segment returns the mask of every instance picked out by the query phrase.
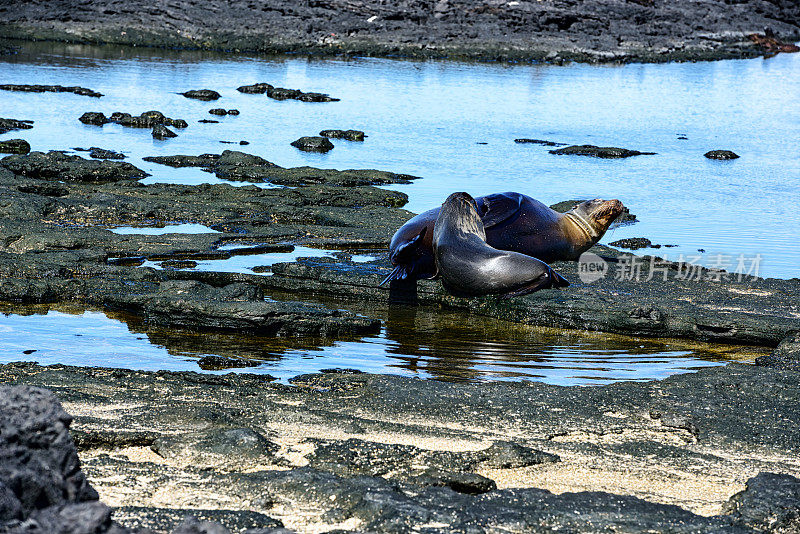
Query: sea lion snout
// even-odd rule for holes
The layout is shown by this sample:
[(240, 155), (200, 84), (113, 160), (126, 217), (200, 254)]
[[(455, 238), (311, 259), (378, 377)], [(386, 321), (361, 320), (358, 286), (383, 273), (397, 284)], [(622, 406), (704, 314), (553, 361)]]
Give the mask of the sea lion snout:
[(596, 225), (596, 230), (604, 232), (612, 222), (620, 216), (626, 209), (622, 202), (617, 199), (605, 200), (598, 198), (581, 203), (576, 206), (574, 210)]

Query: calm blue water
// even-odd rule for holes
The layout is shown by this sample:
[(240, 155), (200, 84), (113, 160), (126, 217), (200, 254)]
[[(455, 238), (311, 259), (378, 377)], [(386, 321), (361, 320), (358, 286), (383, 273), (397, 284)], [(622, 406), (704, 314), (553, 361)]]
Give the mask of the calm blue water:
[[(257, 154), (282, 166), (309, 165), (330, 168), (375, 168), (421, 176), (413, 185), (391, 186), (410, 195), (408, 209), (417, 212), (436, 206), (455, 189), (478, 195), (516, 189), (546, 202), (595, 197), (622, 199), (641, 222), (614, 230), (603, 242), (629, 237), (649, 237), (654, 243), (679, 245), (659, 252), (673, 259), (704, 249), (707, 265), (717, 254), (762, 256), (760, 274), (784, 278), (800, 276), (798, 246), (800, 171), (797, 142), (800, 137), (800, 54), (761, 59), (708, 63), (608, 66), (517, 66), (367, 59), (339, 60), (233, 57), (202, 53), (43, 44), (26, 44), (20, 55), (0, 57), (0, 82), (84, 85), (107, 95), (97, 99), (68, 94), (0, 92), (0, 116), (35, 120), (34, 129), (7, 133), (0, 138), (25, 138), (36, 151), (96, 146), (125, 152), (129, 161), (153, 175), (143, 182), (215, 183), (221, 180), (198, 169), (175, 169), (141, 161), (144, 156), (206, 153), (232, 149)], [(272, 339), (254, 343), (217, 335), (212, 343), (206, 335), (192, 349), (189, 334), (148, 332), (96, 311), (18, 313), (13, 309), (0, 318), (0, 362), (19, 360), (142, 368), (197, 369), (197, 357), (206, 354), (248, 356), (262, 363), (248, 372), (265, 372), (284, 378), (304, 372), (337, 366), (449, 379), (533, 379), (562, 384), (594, 384), (623, 379), (650, 379), (743, 357), (714, 348), (573, 333), (547, 334), (523, 327), (421, 310), (363, 310), (385, 321), (380, 336), (325, 345), (284, 345)], [(85, 126), (76, 119), (85, 111), (142, 113), (153, 108), (190, 123), (175, 139), (155, 141), (145, 129)], [(609, 145), (659, 153), (618, 161), (550, 155), (547, 147), (513, 143), (519, 136), (575, 144)], [(263, 95), (243, 95), (235, 87), (256, 82), (328, 93), (343, 100), (333, 103), (278, 102)], [(332, 128), (365, 130), (365, 143), (334, 140), (335, 149), (326, 154), (307, 154), (288, 145), (293, 139)], [(240, 270), (271, 263), (277, 255), (239, 257), (198, 267)], [(217, 89), (224, 97), (209, 103), (183, 98), (178, 92), (201, 88)], [(731, 149), (742, 157), (732, 162), (708, 161), (702, 154), (711, 149)], [(239, 116), (216, 117), (207, 113), (212, 107), (239, 108)], [(219, 124), (198, 124), (199, 119), (220, 120)]]
[(59, 310), (37, 307), (0, 314), (0, 363), (19, 361), (36, 361), (42, 364), (94, 365), (106, 367), (153, 370), (163, 369), (199, 371), (198, 359), (208, 354), (248, 359), (258, 366), (239, 369), (244, 372), (269, 374), (285, 381), (298, 374), (332, 368), (354, 368), (367, 372), (396, 374), (446, 380), (537, 380), (560, 385), (599, 385), (621, 380), (657, 379), (731, 361), (751, 361), (754, 356), (752, 349), (608, 336), (579, 332), (545, 330), (442, 310), (398, 306), (391, 309), (361, 310), (384, 321), (384, 326), (378, 335), (359, 339), (332, 342), (266, 338), (220, 334), (195, 334), (149, 329), (123, 316), (109, 316), (96, 310)]
[[(392, 186), (410, 194), (408, 209), (418, 212), (439, 204), (452, 190), (466, 190), (474, 195), (507, 190), (521, 191), (548, 203), (575, 198), (620, 198), (642, 222), (607, 235), (604, 241), (637, 236), (650, 238), (654, 243), (681, 245), (668, 251), (670, 259), (704, 248), (708, 265), (718, 252), (730, 256), (762, 254), (761, 275), (787, 278), (800, 276), (800, 248), (797, 244), (800, 211), (796, 207), (800, 170), (796, 144), (800, 136), (800, 54), (782, 54), (770, 59), (651, 65), (599, 66), (514, 66), (372, 59), (324, 60), (224, 57), (199, 53), (37, 44), (14, 56), (0, 57), (0, 79), (5, 83), (81, 84), (106, 94), (100, 100), (69, 94), (0, 93), (2, 115), (37, 121), (34, 130), (7, 133), (3, 138), (24, 137), (37, 150), (95, 146), (124, 151), (131, 162), (153, 174), (146, 182), (217, 183), (214, 176), (196, 169), (174, 169), (141, 161), (142, 156), (245, 150), (284, 166), (309, 165), (336, 168), (375, 168), (417, 175), (424, 178), (408, 186)], [(111, 125), (87, 127), (76, 120), (85, 111), (141, 113), (154, 108), (191, 124), (174, 139), (156, 142), (147, 131)], [(566, 143), (620, 146), (659, 154), (614, 161), (548, 154), (548, 147), (514, 144), (517, 137), (542, 138)], [(262, 81), (301, 90), (326, 92), (343, 100), (335, 103), (306, 103), (237, 93), (236, 86)], [(370, 136), (363, 143), (334, 140), (335, 149), (326, 154), (307, 154), (288, 145), (292, 140), (330, 128), (362, 129)], [(196, 88), (215, 88), (224, 98), (210, 103), (187, 99), (175, 93)], [(710, 149), (732, 149), (742, 157), (730, 162), (709, 161), (702, 155)], [(217, 118), (206, 113), (211, 107), (238, 108), (242, 115)], [(202, 118), (220, 120), (220, 124), (198, 124)], [(249, 140), (246, 147), (219, 142)]]

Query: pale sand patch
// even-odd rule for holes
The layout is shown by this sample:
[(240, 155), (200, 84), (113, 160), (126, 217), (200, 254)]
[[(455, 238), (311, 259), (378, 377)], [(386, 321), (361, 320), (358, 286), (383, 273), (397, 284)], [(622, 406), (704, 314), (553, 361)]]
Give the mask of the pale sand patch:
[(748, 295), (759, 296), (764, 296), (762, 297), (770, 296), (775, 293), (771, 291), (760, 290), (754, 289), (742, 289), (735, 287), (730, 287), (726, 290), (732, 293)]
[[(585, 461), (576, 462), (567, 460), (557, 463), (514, 469), (483, 469), (477, 473), (495, 481), (499, 489), (512, 488), (541, 488), (556, 494), (568, 492), (601, 491), (622, 495), (628, 495), (663, 504), (676, 504), (698, 515), (711, 516), (720, 513), (723, 504), (734, 494), (744, 489), (744, 483), (724, 477), (704, 476), (694, 473), (670, 471), (664, 472), (654, 469), (617, 466), (599, 466), (597, 458), (592, 458), (593, 467)], [(758, 473), (753, 471), (741, 476), (745, 479)]]
[(74, 417), (79, 416), (84, 416), (110, 420), (119, 418), (119, 412), (129, 410), (131, 411), (144, 406), (143, 404), (107, 404), (101, 405), (97, 404), (91, 405), (79, 403), (62, 402), (62, 406), (68, 413)]
[(169, 462), (164, 458), (153, 451), (148, 447), (128, 447), (114, 451), (114, 455), (123, 456), (132, 462), (149, 462), (159, 464), (168, 464)]

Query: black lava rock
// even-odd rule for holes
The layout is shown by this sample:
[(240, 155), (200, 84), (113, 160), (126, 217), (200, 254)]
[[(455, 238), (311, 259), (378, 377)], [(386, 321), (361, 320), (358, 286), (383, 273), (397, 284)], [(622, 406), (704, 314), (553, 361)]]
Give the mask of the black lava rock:
[(47, 180), (94, 183), (104, 183), (135, 179), (146, 177), (147, 173), (127, 162), (88, 160), (75, 155), (70, 155), (57, 151), (52, 151), (45, 153), (35, 151), (25, 155), (16, 155), (8, 156), (0, 160), (0, 165), (16, 174), (28, 177)]
[(265, 94), (270, 90), (274, 88), (271, 84), (265, 83), (256, 83), (256, 84), (241, 86), (237, 88), (237, 91), (247, 94)]
[(0, 386), (0, 531), (3, 520), (22, 519), (47, 509), (57, 513), (70, 503), (85, 503), (98, 500), (98, 494), (90, 485), (81, 471), (77, 452), (68, 431), (72, 419), (62, 408), (52, 393), (43, 389), (26, 386), (18, 387)]
[(740, 156), (733, 152), (729, 150), (713, 150), (704, 154), (705, 157), (709, 159), (722, 160), (729, 160), (738, 159)]
[(26, 154), (30, 152), (30, 144), (26, 141), (22, 139), (9, 139), (11, 140), (0, 141), (0, 153), (19, 154)]
[(152, 132), (152, 137), (159, 139), (164, 139), (177, 137), (177, 135), (162, 124), (158, 124), (153, 127)]
[(140, 128), (152, 128), (158, 124), (180, 128), (184, 128), (188, 127), (188, 123), (182, 119), (175, 119), (167, 117), (159, 111), (154, 110), (144, 112), (138, 116), (133, 116), (128, 113), (118, 112), (114, 112), (108, 120), (127, 127)]
[(560, 143), (546, 140), (523, 138), (519, 138), (514, 140), (515, 143), (524, 144), (535, 144), (554, 147), (559, 146), (565, 146), (565, 143)]
[(92, 147), (89, 152), (90, 157), (98, 159), (124, 159), (127, 157), (123, 154), (112, 150), (110, 150), (94, 147)]
[(209, 113), (213, 115), (221, 116), (228, 115), (238, 115), (240, 114), (239, 110), (234, 109), (228, 110), (226, 110), (222, 108), (215, 108), (210, 110), (209, 109)]
[(660, 248), (660, 245), (653, 245), (649, 239), (645, 238), (635, 237), (637, 238), (628, 238), (619, 240), (609, 243), (610, 246), (629, 249), (636, 250), (649, 247), (654, 248)]
[(85, 124), (92, 125), (97, 125), (101, 126), (111, 121), (102, 113), (98, 112), (85, 112), (79, 119), (79, 121)]
[(230, 358), (222, 356), (212, 355), (202, 357), (198, 361), (199, 367), (204, 370), (221, 370), (237, 368), (255, 367), (260, 365), (260, 362), (238, 358)]
[(327, 152), (334, 148), (334, 145), (326, 137), (316, 136), (305, 136), (307, 137), (302, 137), (291, 143), (291, 145), (303, 151), (312, 152)]
[(278, 100), (294, 99), (306, 102), (330, 102), (339, 101), (339, 99), (331, 97), (327, 94), (310, 92), (311, 93), (305, 93), (299, 90), (268, 86), (266, 93), (268, 97)]
[(618, 159), (641, 155), (653, 155), (656, 153), (650, 152), (643, 152), (615, 147), (601, 147), (593, 145), (573, 145), (559, 149), (551, 150), (549, 153), (559, 155), (577, 155), (594, 157), (606, 159)]
[(46, 85), (24, 85), (4, 84), (0, 86), (0, 90), (18, 91), (27, 92), (55, 92), (59, 93), (64, 92), (68, 92), (83, 96), (87, 96), (99, 98), (103, 96), (103, 94), (84, 87), (74, 86)]
[(24, 129), (29, 129), (33, 128), (33, 121), (29, 120), (20, 120), (14, 119), (0, 118), (0, 134), (3, 134), (13, 130)]
[(199, 90), (192, 90), (181, 93), (178, 93), (188, 98), (195, 99), (205, 101), (211, 101), (219, 99), (221, 96), (219, 93), (213, 90), (205, 89)]
[(91, 147), (87, 149), (81, 148), (74, 148), (74, 150), (81, 151), (85, 151), (89, 152), (89, 156), (96, 159), (124, 159), (127, 157), (122, 153), (111, 150), (101, 148), (97, 147)]
[(363, 131), (355, 130), (341, 130), (334, 129), (330, 130), (324, 130), (318, 133), (321, 137), (343, 139), (351, 141), (364, 141), (365, 135)]
[(732, 516), (738, 523), (754, 529), (759, 532), (770, 532), (779, 533), (800, 532), (800, 479), (790, 475), (762, 472), (747, 481), (745, 490), (734, 495), (723, 507), (723, 512)]
[(759, 366), (770, 367), (780, 369), (790, 369), (800, 371), (800, 331), (796, 331), (785, 338), (771, 354), (756, 358), (755, 363)]

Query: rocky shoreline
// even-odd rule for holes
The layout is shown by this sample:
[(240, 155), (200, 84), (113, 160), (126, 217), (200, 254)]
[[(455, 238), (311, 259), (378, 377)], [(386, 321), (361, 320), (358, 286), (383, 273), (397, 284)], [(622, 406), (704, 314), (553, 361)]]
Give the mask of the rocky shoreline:
[[(39, 429), (60, 429), (52, 445), (78, 459), (64, 428), (70, 421), (50, 394), (29, 386), (50, 388), (75, 418), (71, 428), (86, 475), (122, 526), (110, 523), (109, 509), (98, 503), (92, 489), (22, 513), (41, 525), (43, 516), (54, 524), (88, 516), (65, 512), (65, 501), (92, 508), (93, 532), (128, 532), (122, 528), (150, 527), (156, 532), (169, 532), (185, 516), (194, 515), (226, 525), (187, 532), (237, 532), (284, 527), (300, 532), (410, 532), (495, 532), (511, 530), (593, 532), (611, 529), (632, 532), (796, 532), (800, 508), (800, 433), (797, 429), (798, 371), (734, 364), (647, 383), (626, 382), (604, 387), (569, 388), (530, 383), (455, 384), (341, 371), (295, 377), (289, 385), (271, 383), (261, 375), (149, 372), (27, 364), (0, 365), (0, 380), (17, 387), (0, 387), (0, 422), (25, 431), (31, 425), (30, 404), (49, 417), (36, 424)], [(2, 464), (0, 489), (7, 485), (19, 500), (29, 499), (40, 478), (21, 489), (12, 483), (21, 475)], [(0, 433), (0, 457), (24, 458), (12, 448), (5, 432)]]
[(0, 26), (0, 37), (8, 38), (266, 53), (336, 56), (369, 56), (464, 59), (488, 61), (605, 62), (651, 62), (708, 60), (751, 57), (773, 53), (781, 48), (768, 46), (770, 37), (748, 38), (766, 29), (780, 41), (800, 39), (800, 9), (795, 2), (762, 0), (693, 2), (688, 0), (665, 2), (646, 0), (607, 0), (588, 2), (581, 0), (528, 0), (478, 3), (459, 0), (381, 3), (352, 0), (323, 0), (299, 4), (278, 0), (263, 3), (256, 7), (242, 0), (226, 3), (224, 8), (212, 2), (177, 0), (157, 10), (141, 0), (92, 2), (77, 9), (73, 2), (36, 0), (22, 3), (12, 0), (0, 1), (3, 22)]

